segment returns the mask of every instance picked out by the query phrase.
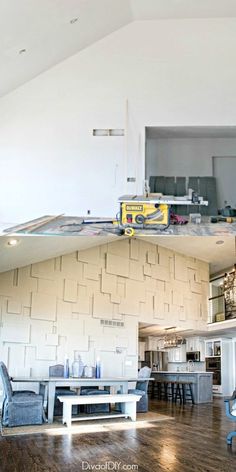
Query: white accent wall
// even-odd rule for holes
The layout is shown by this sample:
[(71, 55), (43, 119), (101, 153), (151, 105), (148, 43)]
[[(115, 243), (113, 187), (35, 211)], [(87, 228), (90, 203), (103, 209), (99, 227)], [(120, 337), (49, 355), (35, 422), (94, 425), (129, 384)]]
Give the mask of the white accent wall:
[[(33, 376), (47, 375), (49, 366), (58, 363), (63, 363), (66, 355), (73, 361), (75, 351), (79, 351), (85, 365), (94, 365), (97, 356), (101, 357), (103, 375), (133, 375), (137, 374), (138, 358), (138, 323), (143, 322), (165, 326), (179, 326), (185, 329), (205, 329), (207, 320), (209, 268), (207, 263), (193, 258), (184, 256), (159, 246), (138, 240), (132, 239), (99, 246), (91, 249), (66, 255), (0, 274), (0, 308), (1, 312), (0, 343), (0, 359), (6, 363), (12, 376), (20, 375)], [(101, 325), (101, 318), (106, 324)], [(111, 326), (114, 321), (117, 326)]]
[[(236, 71), (234, 58), (236, 47), (236, 19), (197, 19), (149, 21), (137, 21), (130, 24), (47, 71), (0, 100), (0, 174), (2, 178), (0, 190), (0, 222), (15, 223), (45, 214), (59, 214), (63, 212), (72, 215), (84, 215), (89, 209), (92, 215), (114, 216), (118, 208), (115, 202), (121, 193), (136, 193), (141, 191), (145, 170), (145, 126), (224, 126), (236, 124), (236, 97), (235, 93)], [(126, 128), (126, 137), (92, 137), (93, 128)], [(137, 182), (126, 184), (127, 177), (134, 177)]]

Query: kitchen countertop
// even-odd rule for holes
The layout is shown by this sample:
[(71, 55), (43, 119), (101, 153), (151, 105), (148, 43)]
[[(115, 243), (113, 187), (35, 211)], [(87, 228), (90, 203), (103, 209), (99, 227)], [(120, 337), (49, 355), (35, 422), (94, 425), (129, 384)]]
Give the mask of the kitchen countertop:
[(199, 371), (188, 371), (152, 371), (152, 375), (156, 381), (160, 381), (165, 380), (168, 382), (174, 381), (179, 382), (184, 381), (192, 383), (192, 388), (194, 400), (194, 403), (199, 404), (212, 402), (213, 399), (212, 392), (213, 372)]
[(181, 371), (152, 371), (151, 374), (181, 374), (181, 375), (184, 374), (213, 374), (213, 372), (199, 371), (183, 371), (179, 370)]

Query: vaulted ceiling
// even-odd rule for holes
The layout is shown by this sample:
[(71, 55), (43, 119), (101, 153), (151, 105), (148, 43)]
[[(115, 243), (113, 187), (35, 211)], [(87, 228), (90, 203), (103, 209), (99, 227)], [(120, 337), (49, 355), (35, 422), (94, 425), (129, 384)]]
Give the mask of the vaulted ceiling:
[(0, 86), (0, 96), (2, 96), (58, 63), (133, 21), (140, 20), (222, 17), (236, 17), (236, 0), (39, 0), (1, 0), (0, 5), (0, 69), (1, 73)]
[[(17, 235), (0, 237), (0, 272), (6, 271), (31, 264), (37, 262), (73, 252), (77, 250), (81, 251), (96, 246), (116, 241), (119, 243), (124, 237), (108, 234), (105, 236), (22, 236)], [(137, 238), (145, 240), (149, 243), (162, 246), (183, 254), (206, 261), (210, 264), (211, 273), (215, 273), (233, 266), (236, 261), (235, 242), (235, 237), (231, 236), (220, 237), (178, 236), (144, 236)], [(14, 247), (8, 244), (11, 239), (16, 239), (17, 243)], [(221, 244), (216, 243), (220, 240)]]

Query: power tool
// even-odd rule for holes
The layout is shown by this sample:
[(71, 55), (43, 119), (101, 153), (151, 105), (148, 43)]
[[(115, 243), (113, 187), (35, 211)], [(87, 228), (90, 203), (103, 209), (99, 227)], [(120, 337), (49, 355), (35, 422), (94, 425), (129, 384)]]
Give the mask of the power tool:
[(134, 233), (135, 229), (156, 229), (163, 230), (167, 229), (170, 223), (170, 217), (171, 205), (184, 205), (188, 206), (195, 205), (202, 205), (207, 206), (208, 202), (194, 192), (190, 197), (189, 195), (180, 197), (157, 195), (125, 195), (119, 198), (120, 208), (119, 218), (117, 220), (117, 224), (124, 229), (125, 234), (132, 236)]
[(213, 218), (212, 216), (210, 220), (212, 224), (213, 223), (216, 223), (221, 222), (232, 223), (236, 222), (236, 218), (230, 217), (217, 216), (213, 216)]

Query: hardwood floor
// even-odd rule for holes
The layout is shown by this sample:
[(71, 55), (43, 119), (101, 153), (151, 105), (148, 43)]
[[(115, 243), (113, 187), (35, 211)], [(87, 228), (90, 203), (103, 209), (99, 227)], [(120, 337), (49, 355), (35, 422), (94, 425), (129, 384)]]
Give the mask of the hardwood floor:
[(112, 470), (116, 471), (133, 470), (140, 472), (232, 472), (236, 470), (236, 438), (234, 438), (232, 448), (228, 447), (225, 439), (227, 432), (235, 429), (236, 424), (226, 419), (223, 400), (216, 400), (213, 404), (199, 405), (173, 405), (164, 401), (152, 400), (150, 404), (150, 410), (157, 411), (175, 419), (154, 423), (143, 423), (137, 427), (133, 424), (126, 429), (115, 428), (99, 432), (92, 432), (84, 434), (45, 435), (41, 434), (10, 437), (4, 437), (0, 439), (0, 472), (79, 472), (83, 470)]

